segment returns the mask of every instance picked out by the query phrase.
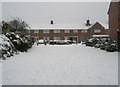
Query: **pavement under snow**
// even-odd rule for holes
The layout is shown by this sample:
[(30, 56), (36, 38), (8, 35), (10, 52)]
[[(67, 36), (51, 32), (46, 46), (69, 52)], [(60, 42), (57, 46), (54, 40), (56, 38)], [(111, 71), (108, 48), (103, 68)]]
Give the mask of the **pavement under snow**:
[(31, 49), (27, 52), (21, 53), (10, 58), (2, 62), (2, 84), (5, 85), (118, 85), (118, 53), (116, 52), (108, 52), (98, 49), (81, 45), (73, 45), (59, 46), (54, 46), (46, 45), (48, 46), (40, 45), (38, 46), (34, 45), (32, 49)]

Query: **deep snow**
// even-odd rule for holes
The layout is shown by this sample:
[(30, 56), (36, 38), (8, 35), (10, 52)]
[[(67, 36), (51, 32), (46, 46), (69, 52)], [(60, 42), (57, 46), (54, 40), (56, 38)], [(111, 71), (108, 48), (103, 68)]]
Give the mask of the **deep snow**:
[(98, 49), (81, 45), (76, 45), (56, 46), (52, 46), (48, 45), (46, 46), (42, 45), (38, 46), (34, 45), (32, 49), (31, 49), (27, 52), (16, 55), (2, 62), (2, 84), (5, 85), (117, 85), (118, 83), (118, 53), (116, 52), (111, 52), (113, 53), (108, 52)]

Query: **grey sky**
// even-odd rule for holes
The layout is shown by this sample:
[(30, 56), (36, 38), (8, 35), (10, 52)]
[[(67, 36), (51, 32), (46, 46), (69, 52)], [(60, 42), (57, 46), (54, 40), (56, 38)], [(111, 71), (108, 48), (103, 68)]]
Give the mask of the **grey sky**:
[(2, 15), (3, 20), (10, 20), (12, 16), (13, 17), (18, 17), (24, 20), (29, 24), (38, 23), (43, 24), (47, 24), (52, 18), (55, 22), (56, 23), (78, 23), (85, 22), (85, 20), (89, 18), (92, 21), (98, 21), (102, 22), (107, 23), (108, 20), (107, 17), (108, 16), (107, 13), (109, 5), (109, 2), (3, 2), (2, 5)]

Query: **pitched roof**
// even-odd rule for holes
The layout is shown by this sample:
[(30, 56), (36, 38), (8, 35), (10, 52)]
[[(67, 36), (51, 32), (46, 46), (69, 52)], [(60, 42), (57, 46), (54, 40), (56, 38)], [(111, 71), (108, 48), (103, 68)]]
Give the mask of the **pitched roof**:
[(96, 28), (97, 26), (97, 28), (101, 27), (106, 28), (98, 22), (97, 22), (90, 28)]
[[(96, 22), (95, 23), (91, 23), (91, 26), (86, 26), (86, 24), (84, 23), (79, 23), (65, 24), (56, 24), (58, 23), (52, 24), (31, 24), (30, 27), (31, 30), (37, 30), (50, 29), (69, 29), (67, 30), (74, 29), (88, 29), (93, 26)], [(100, 26), (101, 25), (106, 29), (108, 29), (108, 24), (106, 23), (100, 23), (99, 21)]]
[(87, 29), (92, 26), (85, 26), (85, 24), (32, 24), (31, 27), (31, 29)]

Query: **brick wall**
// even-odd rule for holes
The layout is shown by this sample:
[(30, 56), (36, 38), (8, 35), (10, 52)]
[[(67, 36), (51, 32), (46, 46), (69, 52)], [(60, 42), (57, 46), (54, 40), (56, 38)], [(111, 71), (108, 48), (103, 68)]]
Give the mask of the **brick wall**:
[(120, 14), (119, 16), (120, 12), (119, 13), (120, 9), (120, 2), (111, 2), (108, 13), (109, 17), (109, 34), (111, 39), (116, 40), (117, 40), (117, 30), (120, 29), (120, 21), (119, 23), (118, 18), (120, 18)]
[[(65, 30), (67, 29), (60, 29), (60, 33), (54, 33), (54, 30), (52, 29), (49, 30), (49, 33), (43, 33), (43, 30), (38, 30), (39, 32), (38, 33), (34, 33), (34, 31), (35, 29), (30, 31), (30, 33), (29, 34), (33, 36), (37, 36), (42, 39), (45, 37), (49, 37), (50, 40), (54, 40), (54, 37), (60, 37), (61, 40), (64, 40), (66, 36), (67, 37), (76, 37), (78, 42), (85, 41), (87, 39), (92, 37), (92, 35), (107, 35), (108, 33), (108, 29), (105, 29), (100, 23), (96, 22), (91, 28), (87, 29), (77, 29), (77, 33), (76, 31), (75, 33), (74, 30), (76, 30), (76, 29), (71, 29), (70, 28), (69, 33), (65, 33)], [(96, 29), (100, 29), (100, 32), (95, 32)]]

